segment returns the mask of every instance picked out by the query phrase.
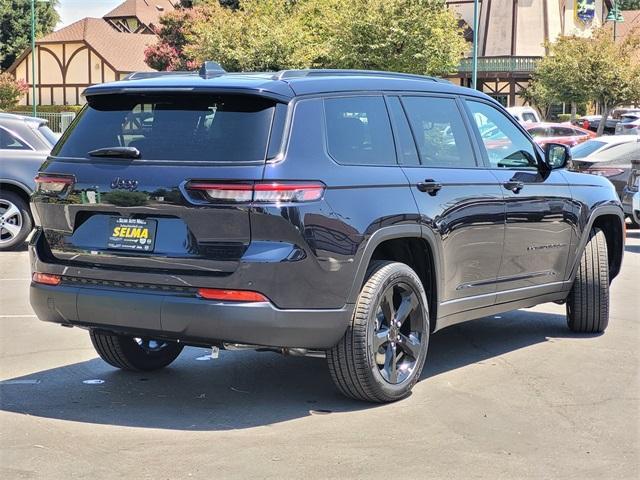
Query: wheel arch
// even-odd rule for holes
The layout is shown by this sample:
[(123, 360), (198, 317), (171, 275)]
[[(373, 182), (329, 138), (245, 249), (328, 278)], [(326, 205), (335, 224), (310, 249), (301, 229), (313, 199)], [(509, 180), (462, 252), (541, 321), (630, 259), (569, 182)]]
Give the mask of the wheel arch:
[(28, 204), (29, 204), (32, 191), (28, 186), (18, 181), (9, 179), (0, 178), (0, 190), (12, 192), (18, 195)]
[(405, 263), (415, 270), (421, 280), (428, 295), (430, 324), (432, 332), (436, 326), (438, 300), (440, 296), (441, 270), (441, 256), (435, 234), (429, 230), (422, 229), (419, 225), (399, 225), (382, 228), (373, 233), (367, 242), (362, 252), (356, 274), (347, 301), (351, 304), (355, 304), (365, 279), (366, 273), (370, 262), (374, 260), (393, 260)]
[(621, 267), (624, 250), (625, 239), (624, 214), (620, 207), (607, 205), (595, 208), (592, 213), (584, 229), (576, 250), (576, 255), (573, 261), (569, 279), (573, 281), (575, 277), (581, 257), (585, 249), (589, 239), (590, 233), (593, 228), (600, 228), (606, 236), (609, 264), (609, 276), (611, 281), (617, 276)]

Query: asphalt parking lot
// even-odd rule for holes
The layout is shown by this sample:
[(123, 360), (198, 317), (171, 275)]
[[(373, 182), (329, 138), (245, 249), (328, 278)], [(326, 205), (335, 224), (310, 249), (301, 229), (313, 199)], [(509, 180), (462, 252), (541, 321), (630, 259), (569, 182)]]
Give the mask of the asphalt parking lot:
[(610, 328), (601, 336), (575, 336), (565, 326), (564, 306), (552, 304), (496, 316), (448, 328), (433, 336), (424, 375), (409, 399), (382, 407), (347, 400), (336, 393), (323, 359), (281, 357), (273, 353), (223, 352), (218, 360), (206, 359), (206, 349), (187, 348), (171, 367), (153, 374), (133, 374), (114, 370), (97, 358), (85, 331), (38, 322), (28, 304), (29, 265), (26, 251), (0, 254), (0, 479), (130, 478), (134, 479), (227, 478), (345, 478), (640, 479), (640, 231), (629, 231), (622, 273), (613, 283)]

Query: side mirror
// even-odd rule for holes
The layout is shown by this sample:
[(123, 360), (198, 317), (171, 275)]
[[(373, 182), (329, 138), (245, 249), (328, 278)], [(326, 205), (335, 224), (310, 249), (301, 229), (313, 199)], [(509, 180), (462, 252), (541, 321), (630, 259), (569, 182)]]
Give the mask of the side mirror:
[(545, 158), (545, 162), (551, 170), (565, 168), (571, 159), (571, 154), (570, 147), (562, 144), (554, 143), (547, 143), (544, 148)]

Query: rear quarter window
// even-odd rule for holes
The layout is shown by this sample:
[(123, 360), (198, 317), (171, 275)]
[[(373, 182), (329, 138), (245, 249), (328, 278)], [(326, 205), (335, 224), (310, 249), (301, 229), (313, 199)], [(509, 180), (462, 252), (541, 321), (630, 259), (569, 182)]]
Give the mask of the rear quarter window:
[(324, 99), (328, 151), (331, 157), (337, 162), (344, 165), (397, 165), (394, 142), (388, 114), (383, 97), (379, 96), (362, 96), (360, 97), (348, 97), (328, 98)]
[(252, 162), (265, 161), (275, 107), (275, 102), (258, 97), (246, 95), (139, 95), (109, 95), (90, 97), (88, 106), (70, 131), (55, 148), (53, 154), (63, 157), (89, 158), (88, 151), (110, 147), (136, 147), (140, 152), (141, 160), (208, 162)]

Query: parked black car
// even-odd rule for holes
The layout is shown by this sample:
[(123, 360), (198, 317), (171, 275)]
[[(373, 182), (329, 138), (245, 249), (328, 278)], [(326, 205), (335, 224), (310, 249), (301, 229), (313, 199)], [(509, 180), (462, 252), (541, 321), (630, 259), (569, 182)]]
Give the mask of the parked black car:
[[(154, 370), (172, 363), (185, 345), (239, 348), (260, 346), (291, 354), (326, 355), (332, 377), (342, 393), (357, 399), (382, 402), (404, 398), (421, 375), (431, 333), (448, 325), (545, 302), (566, 302), (569, 327), (576, 332), (602, 332), (608, 325), (609, 283), (619, 272), (624, 248), (623, 209), (608, 180), (564, 170), (569, 154), (566, 146), (549, 144), (544, 152), (502, 107), (486, 95), (433, 78), (383, 72), (315, 70), (230, 74), (209, 63), (196, 75), (172, 75), (91, 86), (85, 91), (88, 104), (59, 142), (37, 178), (39, 187), (32, 200), (39, 228), (30, 245), (32, 268), (31, 303), (40, 320), (87, 328), (99, 356), (115, 367), (132, 370)], [(496, 129), (490, 137), (481, 136), (480, 129)]]

